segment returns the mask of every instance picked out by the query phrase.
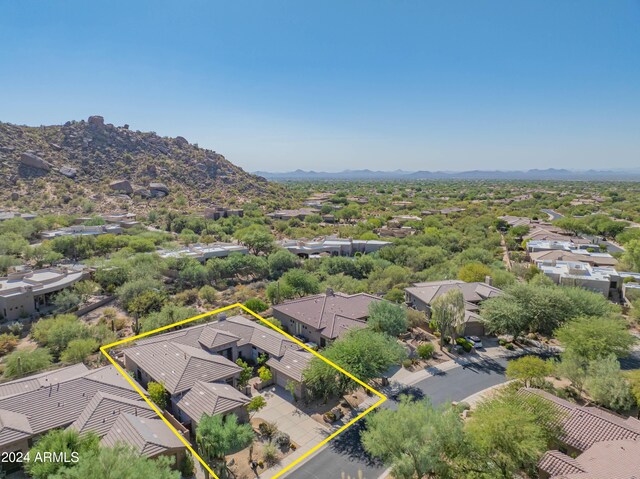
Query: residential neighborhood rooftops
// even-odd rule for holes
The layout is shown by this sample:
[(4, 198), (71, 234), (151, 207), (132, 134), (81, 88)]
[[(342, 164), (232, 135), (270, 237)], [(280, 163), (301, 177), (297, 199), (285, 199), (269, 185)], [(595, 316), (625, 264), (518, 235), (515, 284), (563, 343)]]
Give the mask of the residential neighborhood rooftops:
[(211, 354), (200, 348), (168, 340), (164, 341), (138, 345), (125, 349), (124, 354), (137, 364), (156, 380), (163, 382), (166, 389), (169, 393), (174, 394), (190, 389), (199, 379), (210, 382), (224, 380), (239, 372), (242, 368), (219, 354)]
[(28, 291), (32, 291), (39, 294), (44, 294), (62, 289), (82, 279), (85, 273), (82, 271), (64, 268), (52, 268), (12, 273), (7, 276), (0, 278), (0, 295), (5, 297), (22, 294)]
[(101, 436), (107, 433), (117, 418), (118, 414), (127, 412), (139, 416), (149, 418), (158, 417), (154, 410), (145, 402), (140, 400), (139, 395), (137, 399), (132, 399), (98, 391), (84, 409), (76, 420), (71, 424), (70, 428), (74, 429), (80, 433), (84, 433), (88, 431), (93, 431)]
[(118, 417), (111, 427), (109, 431), (101, 440), (101, 444), (108, 447), (112, 447), (119, 443), (124, 443), (132, 447), (141, 455), (148, 457), (154, 457), (173, 449), (182, 449), (184, 446), (178, 437), (159, 419), (148, 418), (133, 414), (123, 412)]
[(430, 282), (414, 283), (412, 287), (405, 288), (405, 291), (415, 296), (426, 304), (430, 304), (438, 297), (452, 289), (458, 289), (462, 292), (465, 302), (474, 304), (486, 299), (502, 294), (501, 290), (484, 282), (472, 282), (468, 283), (460, 280), (444, 280), (442, 281), (434, 281)]
[(556, 275), (566, 279), (574, 278), (583, 280), (588, 279), (596, 281), (610, 281), (611, 277), (619, 276), (614, 267), (606, 266), (596, 267), (584, 262), (568, 261), (557, 261), (552, 264), (542, 263), (538, 265), (542, 272), (548, 275)]
[(158, 253), (162, 258), (179, 257), (193, 258), (203, 262), (210, 258), (219, 257), (225, 257), (233, 253), (248, 254), (249, 250), (245, 246), (229, 243), (217, 243), (215, 244), (195, 244), (190, 246), (177, 249), (167, 249), (159, 250)]
[[(146, 404), (126, 380), (111, 365), (82, 373), (78, 369), (79, 376), (69, 373), (69, 377), (47, 385), (43, 383), (37, 389), (34, 383), (18, 380), (11, 386), (26, 386), (25, 392), (16, 392), (14, 387), (10, 388), (11, 395), (0, 398), (0, 411), (9, 411), (10, 414), (2, 412), (0, 419), (3, 425), (0, 434), (0, 447), (15, 440), (15, 430), (31, 436), (36, 436), (54, 428), (66, 427), (78, 419), (87, 408), (98, 393), (110, 397), (116, 397), (128, 403), (136, 403), (139, 408), (145, 408)], [(108, 407), (108, 412), (115, 415), (119, 410)], [(40, 375), (36, 380), (45, 381), (46, 375)], [(11, 383), (3, 384), (6, 390)]]
[(291, 350), (286, 352), (281, 358), (271, 358), (267, 361), (267, 365), (274, 370), (284, 373), (286, 376), (291, 377), (301, 383), (303, 379), (303, 371), (313, 357), (313, 354), (303, 350)]
[(250, 399), (232, 386), (224, 383), (197, 381), (192, 388), (178, 403), (178, 407), (188, 415), (192, 420), (199, 421), (203, 414), (213, 415), (226, 413), (249, 403)]
[(640, 468), (640, 441), (634, 440), (613, 440), (599, 442), (590, 447), (575, 459), (558, 451), (548, 451), (540, 461), (539, 468), (550, 474), (550, 479), (637, 479)]
[(240, 338), (237, 345), (253, 344), (271, 355), (280, 356), (288, 349), (299, 349), (298, 345), (272, 329), (239, 315), (223, 319), (190, 327), (176, 331), (160, 334), (137, 341), (137, 346), (166, 341), (183, 344), (199, 348), (204, 342), (209, 341), (214, 332), (202, 332), (208, 328)]
[(348, 330), (365, 326), (368, 315), (368, 309), (371, 303), (382, 300), (375, 296), (363, 293), (349, 295), (337, 292), (329, 291), (328, 293), (309, 296), (289, 301), (273, 306), (273, 311), (290, 317), (316, 330), (320, 330), (324, 336), (330, 339), (335, 339)]
[(562, 250), (552, 250), (532, 252), (529, 255), (532, 261), (537, 264), (542, 263), (548, 264), (559, 261), (564, 262), (582, 262), (590, 264), (593, 266), (615, 266), (619, 263), (614, 257), (607, 253), (591, 253), (585, 250), (579, 249), (570, 251)]
[(40, 233), (41, 238), (46, 239), (50, 239), (62, 236), (95, 236), (105, 234), (122, 234), (122, 229), (119, 225), (113, 224), (109, 224), (107, 225), (88, 226), (82, 225), (78, 225), (60, 228), (55, 230), (44, 231)]
[(34, 219), (38, 216), (34, 214), (24, 213), (5, 211), (0, 211), (0, 222), (5, 220), (17, 218), (21, 218), (26, 220), (30, 220)]
[(598, 407), (582, 406), (560, 398), (545, 391), (532, 388), (521, 389), (523, 394), (536, 394), (554, 403), (562, 414), (561, 418), (563, 431), (561, 438), (562, 442), (578, 450), (583, 451), (595, 444), (602, 441), (621, 440), (627, 439), (640, 440), (640, 420), (632, 417), (621, 417)]
[(302, 255), (308, 255), (322, 253), (326, 253), (342, 255), (353, 255), (356, 253), (371, 253), (391, 244), (390, 242), (379, 240), (361, 240), (349, 238), (339, 238), (332, 236), (322, 237), (309, 240), (304, 239), (284, 240), (278, 243), (284, 248), (295, 254)]
[(37, 374), (5, 383), (0, 383), (0, 399), (6, 397), (31, 391), (56, 384), (63, 381), (86, 374), (90, 370), (82, 363)]

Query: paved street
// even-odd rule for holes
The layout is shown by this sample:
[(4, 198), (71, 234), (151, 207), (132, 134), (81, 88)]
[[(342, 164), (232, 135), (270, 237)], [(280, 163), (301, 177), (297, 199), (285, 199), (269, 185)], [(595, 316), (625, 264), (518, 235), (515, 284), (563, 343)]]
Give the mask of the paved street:
[[(365, 479), (377, 479), (385, 469), (383, 465), (367, 457), (361, 448), (359, 439), (363, 424), (357, 423), (310, 459), (283, 477), (294, 479), (342, 479), (343, 472), (345, 479), (349, 476), (353, 479), (357, 479), (359, 470), (363, 472)], [(434, 404), (439, 404), (446, 401), (459, 401), (487, 388), (506, 381), (504, 370), (507, 360), (503, 358), (489, 359), (479, 359), (468, 365), (456, 367), (413, 384), (430, 397)], [(397, 406), (396, 402), (389, 400), (380, 407), (393, 408)]]
[(556, 220), (561, 218), (565, 216), (555, 210), (549, 209), (542, 209), (541, 211), (549, 215), (551, 221)]

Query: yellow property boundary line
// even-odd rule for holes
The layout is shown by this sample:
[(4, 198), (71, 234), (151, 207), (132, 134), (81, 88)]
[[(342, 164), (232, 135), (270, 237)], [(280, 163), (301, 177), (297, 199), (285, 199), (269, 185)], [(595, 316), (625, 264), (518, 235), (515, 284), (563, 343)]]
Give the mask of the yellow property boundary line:
[(139, 394), (143, 399), (156, 413), (160, 418), (179, 439), (185, 445), (187, 449), (215, 479), (220, 479), (187, 441), (164, 416), (155, 404), (147, 397), (145, 393), (108, 353), (108, 349), (160, 332), (235, 308), (240, 308), (266, 325), (275, 330), (325, 362), (363, 387), (380, 398), (380, 400), (326, 438), (317, 445), (287, 466), (271, 478), (276, 479), (294, 467), (366, 415), (387, 400), (386, 396), (371, 387), (325, 357), (310, 348), (297, 339), (285, 332), (242, 304), (236, 303), (231, 305), (205, 313), (131, 337), (101, 346), (100, 351)]

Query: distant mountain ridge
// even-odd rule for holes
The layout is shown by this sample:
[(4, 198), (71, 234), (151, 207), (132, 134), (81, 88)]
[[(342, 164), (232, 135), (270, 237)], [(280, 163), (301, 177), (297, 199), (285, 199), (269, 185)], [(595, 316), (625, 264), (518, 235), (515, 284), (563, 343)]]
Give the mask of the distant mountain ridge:
[(375, 171), (367, 169), (359, 170), (346, 170), (338, 172), (324, 172), (297, 170), (289, 172), (271, 172), (261, 171), (253, 173), (273, 181), (336, 180), (354, 180), (358, 179), (371, 180), (448, 180), (538, 180), (593, 181), (601, 180), (606, 181), (640, 181), (640, 168), (601, 170), (574, 170), (550, 168), (546, 169), (514, 170), (510, 171), (496, 170), (473, 170), (457, 172), (445, 171), (407, 171), (403, 170), (385, 171)]

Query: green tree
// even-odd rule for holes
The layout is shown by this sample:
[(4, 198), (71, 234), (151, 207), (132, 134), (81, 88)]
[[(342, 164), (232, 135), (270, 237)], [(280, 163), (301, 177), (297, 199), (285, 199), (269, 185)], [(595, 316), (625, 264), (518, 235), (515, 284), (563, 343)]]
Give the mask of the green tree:
[(265, 407), (266, 407), (267, 403), (263, 396), (259, 395), (252, 397), (250, 401), (247, 406), (247, 410), (252, 418), (254, 415)]
[(64, 313), (78, 307), (81, 302), (81, 297), (74, 290), (65, 289), (56, 294), (52, 302), (55, 307), (56, 311)]
[(156, 479), (180, 479), (180, 472), (171, 469), (174, 459), (164, 456), (151, 459), (141, 455), (135, 450), (123, 444), (118, 444), (113, 447), (101, 447), (96, 450), (92, 450), (81, 456), (79, 461), (74, 467), (66, 467), (58, 474), (65, 479), (107, 478), (130, 479), (138, 479), (142, 477), (152, 477)]
[(632, 271), (640, 272), (640, 239), (634, 239), (625, 244), (625, 251), (622, 257), (622, 261), (629, 266)]
[(250, 424), (239, 424), (237, 416), (233, 414), (224, 417), (220, 415), (211, 416), (204, 414), (198, 423), (196, 430), (196, 442), (200, 454), (207, 463), (211, 465), (217, 476), (221, 479), (227, 479), (229, 475), (226, 459), (227, 455), (245, 448), (251, 445), (254, 439), (254, 433)]
[(99, 285), (93, 281), (89, 280), (84, 280), (86, 281), (81, 281), (75, 284), (73, 289), (75, 293), (79, 296), (81, 302), (85, 302), (100, 289)]
[(286, 272), (282, 277), (282, 282), (288, 285), (293, 290), (294, 294), (300, 297), (313, 294), (316, 294), (320, 292), (320, 286), (318, 278), (313, 274), (301, 269), (293, 269)]
[[(401, 363), (406, 357), (406, 353), (403, 347), (393, 338), (385, 334), (376, 332), (367, 328), (350, 331), (327, 347), (322, 355), (365, 383), (381, 375), (392, 365)], [(343, 374), (336, 371), (334, 367), (319, 359), (314, 357), (303, 372), (303, 376), (308, 389), (313, 396), (327, 398), (333, 394), (343, 394), (358, 389), (359, 385)]]
[[(79, 458), (83, 459), (86, 454), (97, 451), (100, 441), (100, 437), (93, 432), (89, 432), (82, 435), (74, 429), (54, 429), (41, 436), (30, 450), (30, 457), (34, 458), (46, 452), (50, 452), (66, 454), (70, 459), (73, 452), (77, 453)], [(67, 471), (76, 465), (72, 462), (65, 463), (56, 461), (36, 461), (32, 460), (24, 463), (25, 471), (34, 479), (47, 479), (54, 476), (63, 470)]]
[(569, 379), (572, 385), (580, 392), (582, 392), (586, 376), (586, 372), (588, 365), (588, 360), (572, 351), (564, 351), (561, 355), (561, 360), (555, 364), (556, 375)]
[(472, 262), (463, 266), (458, 272), (458, 279), (467, 282), (480, 282), (484, 281), (486, 277), (491, 275), (491, 269), (483, 263), (477, 262)]
[(246, 386), (251, 378), (253, 377), (253, 368), (246, 362), (240, 358), (236, 359), (236, 364), (242, 368), (242, 370), (239, 375), (238, 380), (238, 386), (242, 387)]
[(258, 298), (251, 298), (245, 302), (244, 305), (251, 310), (257, 313), (259, 313), (263, 312), (267, 310), (269, 306), (263, 301)]
[(612, 354), (618, 357), (624, 357), (628, 355), (637, 339), (628, 332), (626, 322), (619, 317), (592, 317), (582, 316), (571, 320), (556, 331), (555, 335), (562, 344), (566, 351), (570, 351), (576, 355), (589, 361), (604, 358)]
[(153, 312), (141, 320), (141, 332), (146, 332), (184, 320), (197, 315), (197, 309), (189, 307), (181, 306), (170, 303), (164, 305), (160, 311)]
[(636, 405), (639, 409), (638, 415), (640, 418), (640, 369), (633, 369), (635, 370), (628, 371), (624, 373), (624, 377), (626, 378), (629, 383), (631, 393), (635, 399)]
[(518, 283), (508, 288), (502, 295), (488, 299), (482, 304), (481, 313), (490, 332), (501, 334), (510, 334), (517, 338), (527, 332), (537, 332), (550, 335), (560, 326), (570, 319), (582, 315), (590, 316), (611, 313), (613, 309), (602, 295), (577, 288), (570, 288), (540, 283), (534, 279), (529, 283)]
[(65, 349), (72, 340), (79, 339), (85, 339), (90, 336), (89, 330), (85, 324), (73, 314), (62, 314), (54, 317), (41, 319), (31, 327), (31, 335), (40, 345), (48, 347), (54, 355), (58, 356)]
[(24, 376), (30, 373), (48, 368), (52, 363), (52, 357), (48, 349), (44, 348), (37, 348), (31, 351), (25, 350), (16, 350), (6, 356), (5, 361), (4, 376), (7, 378), (15, 378)]
[(444, 337), (447, 335), (455, 336), (460, 330), (464, 323), (465, 310), (464, 305), (464, 298), (462, 292), (457, 288), (453, 288), (440, 296), (434, 300), (431, 307), (432, 315), (431, 317), (441, 334), (440, 339), (440, 346), (444, 347)]
[(435, 408), (428, 399), (417, 402), (403, 399), (396, 410), (383, 409), (366, 417), (366, 429), (362, 434), (362, 443), (366, 451), (372, 455), (381, 458), (392, 470), (392, 476), (398, 479), (410, 479), (428, 477), (436, 477), (444, 479), (457, 477), (451, 460), (465, 451), (464, 443), (463, 424), (458, 413), (447, 404)]
[(600, 358), (589, 363), (586, 378), (584, 382), (584, 388), (595, 402), (605, 407), (617, 410), (624, 411), (630, 409), (635, 403), (633, 395), (629, 384), (624, 377), (620, 369), (620, 365), (615, 355), (613, 354), (605, 358)]
[(266, 366), (261, 366), (258, 370), (258, 374), (262, 382), (266, 382), (271, 381), (272, 377), (272, 373), (270, 369)]
[(159, 383), (151, 381), (147, 386), (147, 390), (149, 394), (150, 399), (162, 410), (166, 409), (168, 402), (168, 394), (163, 383)]
[(296, 268), (300, 264), (300, 260), (298, 257), (287, 250), (283, 249), (279, 249), (269, 255), (268, 260), (269, 276), (273, 279), (278, 279), (288, 270)]
[(72, 364), (84, 361), (87, 357), (98, 349), (99, 345), (95, 339), (91, 338), (84, 339), (76, 339), (70, 341), (60, 357), (61, 361)]
[(199, 298), (209, 304), (212, 304), (216, 302), (218, 294), (216, 290), (210, 285), (205, 285), (200, 288), (198, 294)]
[(127, 311), (132, 314), (135, 318), (139, 318), (161, 310), (167, 301), (166, 292), (159, 290), (150, 290), (142, 293), (128, 303)]
[(396, 337), (407, 331), (407, 315), (406, 308), (396, 304), (386, 301), (375, 301), (369, 304), (368, 312), (369, 316), (367, 321), (368, 327), (375, 331), (385, 333), (391, 336)]
[(509, 379), (516, 379), (522, 381), (526, 387), (538, 387), (542, 385), (546, 377), (551, 375), (553, 371), (553, 364), (535, 356), (524, 356), (524, 357), (512, 360), (507, 363), (506, 374)]
[(116, 296), (121, 306), (128, 311), (132, 302), (139, 296), (150, 291), (160, 292), (164, 291), (164, 284), (158, 280), (151, 278), (138, 278), (126, 282), (116, 289)]
[(267, 254), (273, 250), (275, 246), (275, 241), (273, 235), (266, 229), (259, 225), (255, 224), (245, 228), (236, 231), (235, 235), (243, 244), (249, 248), (252, 253), (257, 254), (263, 253)]
[(558, 412), (552, 403), (534, 395), (521, 395), (510, 388), (505, 391), (480, 403), (465, 426), (465, 431), (473, 453), (469, 455), (477, 459), (470, 461), (485, 468), (485, 477), (510, 479), (519, 475), (520, 471), (524, 471), (535, 478), (535, 469), (539, 459), (548, 448), (548, 444), (560, 435)]

